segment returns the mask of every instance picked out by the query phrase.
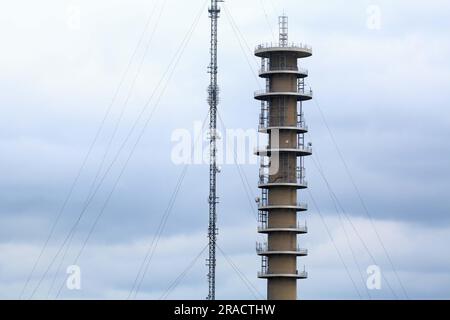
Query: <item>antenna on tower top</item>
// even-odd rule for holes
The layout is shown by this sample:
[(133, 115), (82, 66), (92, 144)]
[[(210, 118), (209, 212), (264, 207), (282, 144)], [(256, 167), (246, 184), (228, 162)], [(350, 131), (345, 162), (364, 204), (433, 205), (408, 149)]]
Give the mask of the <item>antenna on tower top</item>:
[(285, 47), (288, 46), (288, 16), (286, 16), (283, 12), (283, 15), (279, 17), (279, 44), (281, 47)]

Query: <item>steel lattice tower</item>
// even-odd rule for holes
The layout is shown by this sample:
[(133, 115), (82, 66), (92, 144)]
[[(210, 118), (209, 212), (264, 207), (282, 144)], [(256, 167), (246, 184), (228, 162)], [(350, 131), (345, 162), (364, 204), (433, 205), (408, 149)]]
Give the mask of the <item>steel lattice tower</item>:
[(261, 162), (259, 188), (263, 190), (259, 205), (259, 233), (267, 234), (268, 240), (265, 244), (257, 243), (257, 254), (262, 256), (262, 270), (258, 273), (259, 278), (267, 279), (267, 298), (271, 300), (297, 300), (297, 280), (308, 278), (305, 270), (299, 272), (297, 268), (297, 257), (306, 256), (308, 251), (299, 247), (297, 241), (297, 235), (307, 233), (307, 225), (297, 223), (297, 213), (307, 211), (307, 204), (299, 203), (297, 197), (298, 190), (308, 188), (305, 179), (304, 157), (312, 155), (311, 144), (305, 145), (305, 133), (308, 132), (303, 113), (303, 102), (312, 99), (312, 91), (305, 88), (305, 80), (309, 73), (298, 66), (298, 59), (305, 58), (312, 55), (312, 48), (299, 44), (289, 44), (288, 39), (288, 20), (287, 16), (280, 16), (279, 21), (279, 44), (265, 44), (257, 47), (255, 55), (261, 58), (262, 62), (260, 73), (260, 77), (266, 79), (266, 89), (255, 93), (255, 99), (262, 101), (259, 128), (260, 132), (269, 134), (269, 142), (267, 147), (259, 149), (257, 153), (261, 158)]
[(211, 21), (210, 65), (208, 67), (208, 72), (210, 75), (210, 84), (208, 88), (208, 102), (210, 109), (210, 125), (209, 129), (210, 149), (210, 157), (209, 180), (210, 187), (209, 198), (209, 225), (208, 229), (209, 247), (209, 256), (207, 260), (209, 293), (206, 300), (215, 300), (215, 280), (216, 258), (216, 243), (218, 232), (216, 207), (218, 200), (216, 189), (216, 185), (218, 169), (217, 162), (217, 108), (219, 100), (219, 90), (217, 78), (218, 71), (217, 62), (218, 24), (220, 9), (217, 2), (224, 2), (221, 0), (211, 0), (211, 4), (209, 8), (209, 17)]

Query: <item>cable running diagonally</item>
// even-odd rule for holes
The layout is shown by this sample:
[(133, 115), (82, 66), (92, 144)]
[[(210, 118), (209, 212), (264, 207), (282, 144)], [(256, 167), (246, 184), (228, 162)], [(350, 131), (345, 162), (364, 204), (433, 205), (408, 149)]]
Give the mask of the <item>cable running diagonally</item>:
[[(331, 186), (323, 171), (321, 171), (319, 167), (313, 158), (312, 158), (314, 164), (325, 183), (330, 193), (335, 200), (344, 215), (355, 233), (362, 244), (366, 252), (367, 252), (374, 264), (377, 264), (377, 261), (372, 253), (369, 248), (366, 242), (362, 237), (360, 233), (356, 227), (353, 223), (341, 204), (335, 193), (331, 187)], [(382, 272), (382, 276), (384, 280), (388, 286), (389, 289), (395, 298), (398, 299), (398, 297), (387, 278), (385, 277), (383, 273)]]
[(336, 252), (338, 255), (340, 260), (343, 265), (346, 272), (348, 276), (351, 281), (354, 288), (360, 299), (362, 299), (362, 296), (350, 272), (349, 268), (346, 263), (336, 243), (329, 227), (324, 218), (312, 193), (310, 189), (308, 189), (308, 193), (310, 197), (312, 203), (321, 220), (334, 247)]
[(270, 23), (268, 15), (264, 4), (263, 0), (260, 0), (260, 4), (266, 21), (268, 28), (269, 29), (274, 42), (278, 41), (277, 40), (276, 36), (271, 23)]
[(160, 300), (166, 300), (168, 297), (176, 288), (195, 265), (200, 257), (201, 257), (209, 246), (209, 244), (207, 244), (200, 252), (189, 264), (175, 279), (169, 286), (163, 294), (159, 299)]
[[(370, 290), (369, 290), (366, 284), (366, 280), (364, 277), (363, 269), (362, 269), (358, 260), (354, 249), (343, 220), (342, 218), (342, 214), (334, 197), (332, 193), (328, 190), (330, 197), (335, 209), (338, 216), (339, 223), (344, 233), (347, 245), (350, 251), (358, 272), (363, 286), (366, 290), (367, 294), (370, 300), (371, 298)], [(319, 160), (318, 152), (316, 151), (312, 158), (315, 165), (317, 169), (323, 172), (323, 170)]]
[(327, 130), (330, 136), (334, 146), (342, 163), (352, 185), (355, 190), (357, 196), (365, 213), (368, 218), (371, 225), (376, 235), (377, 239), (381, 246), (399, 284), (406, 298), (409, 299), (409, 296), (398, 274), (397, 270), (387, 249), (381, 237), (365, 202), (359, 189), (352, 175), (348, 165), (338, 144), (333, 133), (317, 100), (317, 98), (314, 98), (315, 103)]
[(226, 260), (236, 273), (244, 284), (249, 290), (252, 294), (256, 300), (265, 300), (265, 298), (253, 284), (238, 267), (232, 260), (220, 247), (221, 246), (217, 246), (219, 250)]
[[(114, 191), (117, 186), (119, 181), (125, 170), (138, 144), (143, 136), (148, 125), (151, 120), (153, 114), (159, 104), (162, 97), (167, 88), (170, 81), (180, 60), (183, 55), (184, 51), (192, 36), (200, 19), (200, 11), (188, 32), (182, 44), (177, 53), (179, 56), (175, 55), (176, 60), (169, 65), (173, 64), (172, 69), (168, 68), (166, 71), (170, 74), (167, 75), (167, 81), (158, 97), (154, 107), (146, 121), (134, 145), (131, 150), (131, 152), (124, 165), (121, 172), (114, 185), (112, 190), (105, 203), (100, 213), (97, 217), (94, 224), (91, 229), (80, 251), (77, 256), (76, 261), (79, 259), (83, 251), (99, 220), (103, 214), (109, 201)], [(140, 281), (136, 290), (135, 289), (136, 295), (139, 290), (141, 283)], [(61, 292), (62, 287), (61, 285), (59, 292)], [(206, 5), (206, 0), (202, 9)], [(150, 99), (147, 105), (149, 104), (152, 99)], [(183, 177), (181, 181), (185, 178)]]
[[(157, 231), (153, 240), (147, 251), (144, 259), (135, 278), (132, 288), (130, 291), (127, 299), (136, 298), (146, 274), (147, 274), (149, 267), (159, 242), (159, 240), (165, 227), (166, 222), (168, 218), (172, 211), (173, 206), (176, 200), (180, 187), (183, 182), (187, 172), (189, 165), (185, 164), (182, 171), (177, 184), (165, 213), (162, 218)], [(199, 141), (201, 137), (201, 132), (194, 140), (192, 145), (191, 150), (194, 150), (194, 146)], [(202, 131), (206, 125), (209, 112), (203, 122)], [(192, 157), (194, 156), (192, 153)]]
[[(199, 21), (201, 15), (198, 15), (188, 31), (185, 37), (176, 52), (163, 75), (161, 80), (155, 88), (151, 96), (146, 103), (132, 126), (129, 133), (123, 142), (115, 156), (100, 181), (86, 205), (90, 204), (105, 180), (108, 174), (118, 159), (137, 127), (140, 121), (160, 87), (164, 82), (166, 82), (161, 93), (158, 97), (154, 107), (151, 110), (135, 142), (118, 178), (117, 178), (113, 188), (113, 192), (117, 185), (126, 167), (152, 118), (158, 106), (163, 94), (167, 88), (169, 82), (172, 77), (182, 55), (186, 47), (189, 42), (193, 32)], [(70, 238), (71, 235), (75, 230), (84, 214), (87, 209), (87, 205), (83, 210), (55, 256), (40, 281), (38, 285), (42, 282), (51, 266), (56, 258), (60, 253), (62, 249)], [(206, 5), (206, 0), (202, 8)], [(34, 294), (37, 289), (37, 287), (33, 293)], [(105, 203), (106, 205), (109, 197)]]
[(58, 213), (56, 218), (51, 228), (50, 232), (45, 241), (36, 260), (35, 261), (31, 270), (21, 291), (19, 299), (22, 299), (26, 289), (38, 265), (41, 260), (44, 253), (47, 248), (49, 243), (64, 212), (79, 180), (83, 171), (86, 166), (88, 161), (104, 127), (118, 96), (127, 76), (132, 64), (149, 26), (156, 8), (156, 2), (147, 20), (143, 31), (140, 36), (137, 44), (122, 75), (118, 85), (108, 106), (105, 113), (87, 152), (72, 184), (66, 196), (62, 206)]
[[(160, 8), (159, 13), (157, 19), (153, 28), (149, 39), (147, 43), (143, 54), (138, 66), (137, 70), (135, 74), (123, 105), (119, 116), (116, 121), (114, 128), (105, 150), (101, 161), (99, 166), (98, 166), (96, 174), (89, 189), (87, 201), (92, 194), (100, 176), (102, 170), (115, 138), (128, 105), (130, 99), (134, 90), (137, 80), (141, 73), (142, 68), (147, 56), (150, 47), (152, 43), (158, 27), (165, 7), (166, 1), (164, 1)], [(66, 256), (69, 249), (69, 245), (67, 245), (62, 258), (56, 272), (55, 272), (47, 297), (48, 298), (53, 288)], [(73, 233), (69, 240), (70, 244), (73, 238)]]

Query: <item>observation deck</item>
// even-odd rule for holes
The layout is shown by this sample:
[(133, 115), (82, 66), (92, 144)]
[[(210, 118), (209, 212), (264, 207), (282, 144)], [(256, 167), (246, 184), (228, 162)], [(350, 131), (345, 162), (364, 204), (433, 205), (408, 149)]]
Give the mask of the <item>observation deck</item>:
[(270, 156), (274, 153), (283, 153), (281, 152), (290, 153), (294, 153), (298, 156), (304, 157), (312, 155), (313, 151), (312, 152), (312, 147), (309, 146), (305, 146), (299, 145), (296, 147), (277, 147), (279, 148), (266, 146), (267, 147), (257, 148), (255, 150), (255, 154), (259, 156)]
[(305, 271), (295, 271), (297, 272), (291, 274), (279, 273), (270, 273), (267, 271), (260, 271), (262, 272), (258, 272), (257, 276), (262, 279), (277, 278), (286, 278), (303, 279), (307, 279), (308, 277), (308, 273)]
[(258, 233), (264, 234), (268, 234), (274, 232), (290, 232), (298, 234), (307, 234), (308, 232), (308, 228), (306, 225), (302, 225), (298, 224), (297, 226), (293, 227), (284, 227), (286, 228), (276, 227), (262, 226), (258, 227)]
[(258, 129), (260, 133), (269, 133), (274, 130), (290, 130), (295, 131), (300, 134), (301, 133), (307, 133), (308, 131), (308, 126), (303, 122), (298, 122), (296, 126), (289, 125), (283, 126), (285, 125), (272, 125), (264, 123), (259, 125)]
[(286, 96), (295, 97), (297, 101), (307, 101), (312, 99), (313, 97), (313, 92), (311, 89), (307, 90), (299, 88), (298, 89), (290, 91), (277, 91), (269, 89), (259, 90), (254, 93), (254, 96), (256, 100), (265, 101), (267, 101), (274, 97)]
[(300, 203), (292, 204), (260, 204), (258, 208), (261, 211), (269, 211), (275, 209), (292, 209), (297, 211), (298, 212), (303, 212), (308, 210), (308, 205), (305, 203), (298, 202)]
[(259, 76), (262, 78), (269, 78), (274, 74), (294, 74), (299, 78), (306, 78), (308, 75), (308, 71), (305, 69), (296, 67), (282, 66), (263, 66), (259, 71)]
[(283, 53), (294, 54), (297, 59), (304, 58), (312, 56), (312, 49), (309, 45), (292, 43), (282, 46), (278, 43), (264, 43), (266, 44), (261, 44), (256, 47), (255, 52), (255, 56), (262, 58), (269, 58), (272, 54), (277, 53)]
[(267, 244), (263, 244), (257, 243), (256, 250), (258, 255), (262, 256), (279, 255), (288, 255), (303, 256), (307, 256), (308, 254), (308, 250), (303, 248), (298, 247), (294, 249), (287, 250), (283, 250), (273, 249), (268, 247)]
[(295, 179), (290, 179), (280, 178), (276, 180), (271, 180), (269, 175), (265, 174), (260, 176), (260, 179), (258, 184), (258, 188), (263, 189), (269, 189), (273, 187), (295, 187), (298, 189), (305, 189), (308, 187), (308, 183), (304, 177), (299, 176)]

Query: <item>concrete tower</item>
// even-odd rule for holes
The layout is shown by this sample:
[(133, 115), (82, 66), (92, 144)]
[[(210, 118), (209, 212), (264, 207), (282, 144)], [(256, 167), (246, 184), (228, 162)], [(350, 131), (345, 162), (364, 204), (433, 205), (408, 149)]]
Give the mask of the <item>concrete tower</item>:
[(298, 67), (298, 59), (305, 58), (312, 55), (312, 49), (304, 45), (288, 43), (288, 17), (282, 15), (279, 19), (279, 44), (265, 44), (257, 47), (255, 55), (262, 59), (260, 77), (266, 79), (266, 90), (256, 92), (254, 98), (261, 101), (261, 111), (259, 127), (260, 132), (269, 134), (268, 146), (256, 151), (261, 158), (259, 187), (262, 191), (262, 196), (259, 202), (259, 233), (267, 234), (268, 243), (257, 243), (257, 252), (262, 258), (262, 270), (258, 274), (259, 278), (267, 279), (267, 299), (272, 300), (297, 300), (297, 280), (308, 278), (305, 270), (299, 272), (297, 266), (297, 258), (308, 254), (307, 250), (299, 247), (297, 241), (297, 236), (308, 233), (306, 223), (298, 224), (297, 213), (307, 211), (307, 205), (298, 202), (297, 191), (308, 187), (305, 180), (304, 157), (312, 155), (311, 145), (306, 145), (304, 136), (308, 129), (305, 123), (302, 107), (303, 102), (312, 99), (312, 91), (305, 88), (305, 79), (308, 74), (307, 70)]

